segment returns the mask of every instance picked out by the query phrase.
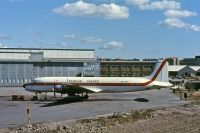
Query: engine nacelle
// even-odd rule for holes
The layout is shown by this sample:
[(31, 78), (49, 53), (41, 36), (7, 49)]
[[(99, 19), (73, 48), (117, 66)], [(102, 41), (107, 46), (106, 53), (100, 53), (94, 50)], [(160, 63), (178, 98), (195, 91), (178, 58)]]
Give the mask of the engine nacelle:
[(63, 90), (65, 87), (65, 85), (55, 85), (54, 89), (55, 88), (57, 90)]
[(61, 84), (59, 85), (60, 84), (54, 86), (54, 88), (55, 92), (62, 93), (62, 94), (66, 94), (69, 88), (69, 86), (67, 85), (63, 85)]

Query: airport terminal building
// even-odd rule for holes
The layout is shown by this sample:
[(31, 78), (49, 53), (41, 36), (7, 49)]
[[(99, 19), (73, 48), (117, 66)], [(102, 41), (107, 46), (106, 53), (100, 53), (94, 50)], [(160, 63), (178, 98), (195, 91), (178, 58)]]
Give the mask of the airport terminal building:
[(90, 66), (94, 66), (95, 58), (95, 50), (93, 49), (57, 49), (23, 48), (0, 48), (0, 86), (21, 86), (25, 83), (27, 83), (31, 82), (34, 78), (48, 76), (69, 76), (73, 77), (78, 76), (94, 76), (94, 70)]

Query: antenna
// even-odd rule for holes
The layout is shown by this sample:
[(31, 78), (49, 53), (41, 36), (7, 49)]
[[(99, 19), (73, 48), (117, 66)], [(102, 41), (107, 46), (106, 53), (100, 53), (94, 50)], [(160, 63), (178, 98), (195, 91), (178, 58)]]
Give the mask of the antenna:
[(40, 48), (42, 51), (43, 43), (41, 43), (41, 44), (41, 48)]

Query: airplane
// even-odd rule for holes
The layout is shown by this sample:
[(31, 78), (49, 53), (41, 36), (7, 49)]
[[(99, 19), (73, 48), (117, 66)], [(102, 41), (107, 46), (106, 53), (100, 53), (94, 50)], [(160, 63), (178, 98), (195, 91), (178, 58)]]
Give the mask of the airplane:
[(168, 62), (165, 60), (157, 62), (153, 71), (150, 76), (142, 77), (45, 77), (35, 78), (33, 82), (32, 83), (24, 84), (23, 86), (27, 92), (28, 91), (37, 93), (46, 92), (57, 92), (62, 94), (66, 94), (69, 96), (74, 96), (77, 94), (82, 94), (82, 95), (85, 101), (89, 98), (88, 93), (107, 92), (107, 93), (122, 92), (142, 91), (146, 90), (153, 89), (167, 88), (172, 86), (172, 85), (168, 80)]

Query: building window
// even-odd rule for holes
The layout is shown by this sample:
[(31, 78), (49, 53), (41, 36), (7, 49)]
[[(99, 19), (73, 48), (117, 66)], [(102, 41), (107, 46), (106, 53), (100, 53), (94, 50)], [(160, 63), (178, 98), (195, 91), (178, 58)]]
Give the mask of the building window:
[(28, 79), (28, 82), (31, 83), (33, 81), (30, 79)]
[(28, 80), (26, 79), (24, 79), (24, 83), (27, 83)]
[(23, 83), (24, 82), (23, 79), (20, 79), (20, 83)]

